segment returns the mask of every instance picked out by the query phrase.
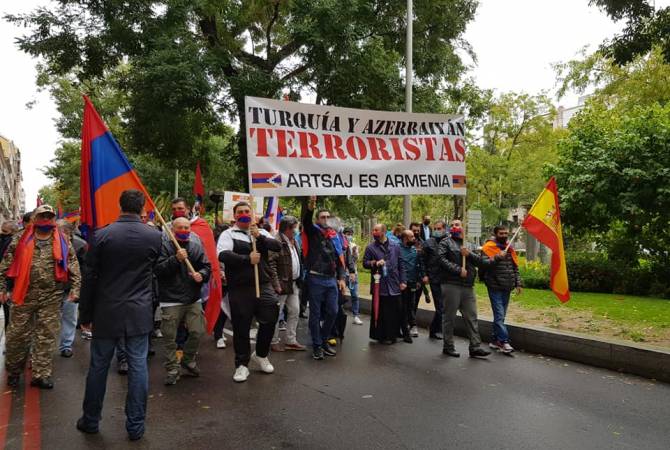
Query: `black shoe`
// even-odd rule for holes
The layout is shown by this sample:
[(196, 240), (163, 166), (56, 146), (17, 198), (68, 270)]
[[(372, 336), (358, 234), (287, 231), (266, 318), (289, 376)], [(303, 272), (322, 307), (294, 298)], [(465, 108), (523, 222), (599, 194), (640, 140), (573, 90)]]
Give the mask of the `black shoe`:
[(457, 358), (460, 357), (460, 353), (459, 353), (452, 349), (443, 349), (443, 354), (446, 355)]
[(121, 375), (127, 375), (128, 373), (128, 363), (125, 361), (123, 361), (118, 364), (117, 372)]
[(329, 345), (327, 344), (322, 347), (323, 353), (325, 355), (331, 357), (335, 357), (337, 353), (335, 349), (334, 349)]
[(432, 335), (431, 333), (429, 337), (432, 339), (439, 340), (443, 340), (443, 335), (440, 333), (433, 333)]
[(303, 312), (302, 311), (299, 315), (299, 318), (306, 319), (309, 317)]
[(100, 430), (96, 427), (94, 428), (86, 426), (83, 418), (79, 418), (76, 423), (76, 429), (80, 431), (87, 434), (97, 434)]
[(186, 370), (190, 376), (195, 377), (199, 377), (201, 372), (200, 369), (195, 362), (188, 364), (181, 362), (180, 364), (182, 368)]
[(12, 388), (18, 387), (19, 383), (19, 380), (20, 376), (18, 375), (8, 375), (7, 380), (7, 386), (11, 387)]
[(150, 345), (148, 352), (148, 356), (154, 356), (156, 352), (155, 351), (153, 347), (151, 346)]
[(30, 385), (34, 387), (37, 387), (41, 389), (53, 389), (54, 385), (54, 384), (50, 377), (45, 377), (47, 378), (33, 378), (31, 381)]
[(313, 351), (313, 359), (316, 360), (323, 360), (324, 358), (324, 353), (323, 349), (319, 348), (315, 348)]
[(128, 434), (128, 437), (130, 441), (135, 441), (139, 440), (143, 437), (144, 433), (145, 432), (139, 432), (141, 433), (133, 434)]
[(413, 343), (412, 337), (408, 334), (403, 337), (403, 341), (407, 343)]
[(73, 353), (71, 349), (65, 349), (61, 351), (60, 354), (62, 357), (69, 358), (73, 356)]
[(485, 357), (490, 356), (491, 352), (483, 348), (479, 347), (472, 349), (469, 351), (470, 357)]

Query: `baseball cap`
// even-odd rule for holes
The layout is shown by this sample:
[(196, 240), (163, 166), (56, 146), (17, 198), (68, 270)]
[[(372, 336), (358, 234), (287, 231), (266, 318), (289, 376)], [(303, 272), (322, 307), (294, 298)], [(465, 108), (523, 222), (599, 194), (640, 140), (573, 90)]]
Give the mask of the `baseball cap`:
[(34, 215), (36, 216), (42, 214), (49, 214), (53, 216), (56, 216), (53, 207), (47, 204), (43, 204), (36, 208), (35, 212), (34, 210)]

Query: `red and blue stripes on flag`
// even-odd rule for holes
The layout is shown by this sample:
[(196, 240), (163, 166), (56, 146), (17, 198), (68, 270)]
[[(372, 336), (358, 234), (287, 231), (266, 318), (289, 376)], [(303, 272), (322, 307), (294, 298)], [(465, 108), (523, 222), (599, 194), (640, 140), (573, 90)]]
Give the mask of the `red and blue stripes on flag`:
[(122, 192), (129, 189), (136, 189), (142, 191), (146, 198), (145, 208), (150, 215), (156, 208), (148, 193), (118, 143), (101, 118), (88, 97), (84, 96), (85, 104), (82, 131), (81, 166), (80, 173), (81, 223), (84, 227), (94, 230), (105, 226), (115, 221), (119, 215), (119, 199)]
[(269, 197), (266, 211), (264, 217), (274, 230), (279, 230), (279, 223), (283, 215), (282, 211), (279, 207), (279, 197), (273, 196), (275, 197)]

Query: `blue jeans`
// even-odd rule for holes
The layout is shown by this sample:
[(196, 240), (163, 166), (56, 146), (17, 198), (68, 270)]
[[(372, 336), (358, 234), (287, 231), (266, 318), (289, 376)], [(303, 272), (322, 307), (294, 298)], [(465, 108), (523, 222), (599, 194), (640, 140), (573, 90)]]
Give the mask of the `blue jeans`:
[[(126, 398), (126, 428), (129, 436), (138, 436), (143, 434), (148, 392), (148, 370), (147, 361), (149, 341), (149, 334), (125, 337), (125, 353), (129, 367), (128, 376), (128, 392)], [(94, 336), (91, 345), (91, 354), (90, 365), (86, 381), (86, 387), (83, 405), (83, 414), (84, 424), (87, 428), (97, 430), (101, 415), (106, 389), (108, 371), (118, 342), (120, 338), (98, 338)]]
[(312, 340), (312, 344), (315, 349), (323, 346), (328, 338), (335, 322), (338, 311), (338, 289), (335, 277), (326, 277), (309, 274), (307, 280), (309, 292), (309, 327)]
[(509, 337), (507, 329), (504, 323), (510, 298), (511, 291), (496, 290), (489, 288), (487, 288), (490, 300), (494, 318), (493, 329), (493, 339), (502, 343), (509, 342)]
[(358, 294), (358, 278), (357, 276), (356, 281), (352, 282), (349, 280), (347, 281), (349, 292), (350, 290), (350, 295), (352, 303), (352, 312), (354, 316), (359, 316), (360, 312), (360, 300)]
[(61, 325), (59, 351), (69, 349), (71, 350), (75, 338), (77, 321), (78, 304), (67, 300), (67, 298), (64, 298), (61, 310)]

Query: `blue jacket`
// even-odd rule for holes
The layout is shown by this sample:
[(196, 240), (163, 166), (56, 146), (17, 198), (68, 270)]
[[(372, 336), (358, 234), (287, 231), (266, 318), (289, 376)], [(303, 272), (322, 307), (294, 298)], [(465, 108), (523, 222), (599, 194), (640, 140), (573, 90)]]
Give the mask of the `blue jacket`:
[(414, 245), (407, 246), (403, 244), (400, 247), (401, 253), (401, 257), (406, 274), (406, 282), (410, 288), (415, 289), (416, 282), (420, 282), (424, 275), (424, 269), (422, 260), (419, 258), (417, 250)]
[[(376, 241), (368, 245), (365, 251), (363, 263), (364, 267), (371, 270), (372, 275), (378, 273), (383, 274), (383, 269), (376, 266), (375, 262), (383, 259), (385, 263), (387, 275), (382, 277), (380, 281), (380, 296), (393, 296), (401, 294), (400, 285), (402, 283), (406, 284), (406, 274), (400, 254), (400, 246), (391, 242), (387, 239), (383, 244)], [(374, 285), (374, 278), (371, 279), (371, 293), (373, 293)]]
[(92, 244), (87, 254), (79, 306), (80, 323), (92, 323), (94, 337), (103, 338), (114, 338), (147, 334), (153, 330), (154, 270), (159, 257), (162, 243), (162, 233), (143, 223), (138, 215), (121, 215), (117, 221), (95, 232)]

